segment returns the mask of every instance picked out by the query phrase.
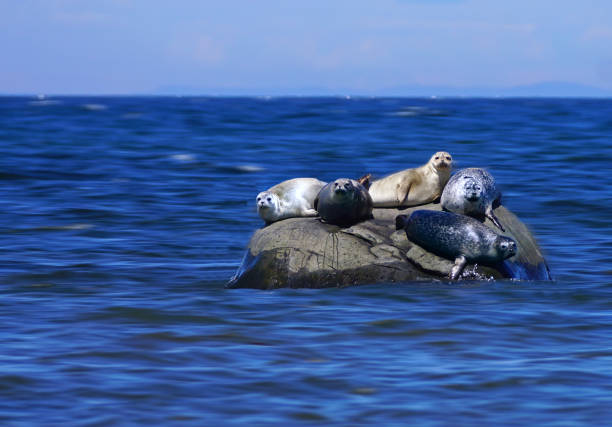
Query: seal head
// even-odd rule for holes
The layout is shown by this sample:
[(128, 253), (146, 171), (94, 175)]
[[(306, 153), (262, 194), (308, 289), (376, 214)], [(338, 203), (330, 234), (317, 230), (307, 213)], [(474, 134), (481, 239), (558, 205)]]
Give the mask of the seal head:
[(410, 216), (400, 215), (396, 218), (396, 229), (404, 229), (408, 239), (430, 252), (456, 262), (448, 276), (454, 280), (458, 278), (468, 262), (495, 266), (517, 253), (517, 245), (513, 239), (496, 233), (473, 218), (448, 212), (442, 212), (427, 210), (415, 210)]
[(449, 174), (452, 167), (452, 157), (449, 153), (444, 151), (440, 151), (435, 153), (430, 159), (428, 163), (439, 172), (446, 172), (447, 170)]
[(268, 218), (272, 218), (279, 215), (280, 209), (280, 202), (279, 197), (275, 194), (269, 191), (263, 191), (258, 194), (256, 198), (257, 209), (260, 216), (265, 220)]
[(478, 218), (488, 217), (500, 230), (505, 231), (505, 230), (493, 212), (493, 208), (501, 203), (501, 193), (497, 188), (493, 176), (485, 170), (480, 168), (467, 168), (459, 171), (450, 178), (441, 196), (441, 204), (443, 209), (452, 212), (472, 216)]
[(372, 218), (372, 201), (367, 189), (362, 185), (358, 181), (346, 178), (340, 178), (322, 188), (314, 202), (314, 206), (322, 220), (328, 223), (338, 225), (343, 227), (347, 227), (363, 220)]

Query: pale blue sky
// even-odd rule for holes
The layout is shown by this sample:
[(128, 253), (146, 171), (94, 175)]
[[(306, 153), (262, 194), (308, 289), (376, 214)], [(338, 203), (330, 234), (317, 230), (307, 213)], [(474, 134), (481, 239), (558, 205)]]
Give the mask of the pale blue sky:
[(294, 93), (313, 91), (325, 93), (374, 93), (398, 87), (481, 87), (500, 88), (544, 82), (567, 82), (612, 90), (612, 1), (503, 0), (210, 0), (0, 0), (0, 93), (123, 94), (154, 93), (164, 88), (177, 87), (204, 93)]

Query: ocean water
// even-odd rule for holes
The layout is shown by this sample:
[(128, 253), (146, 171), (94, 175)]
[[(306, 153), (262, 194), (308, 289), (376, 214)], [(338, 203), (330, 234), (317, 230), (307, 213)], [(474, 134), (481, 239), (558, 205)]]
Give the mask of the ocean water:
[[(432, 425), (608, 425), (612, 416), (612, 129), (612, 99), (532, 99), (108, 97), (0, 97), (0, 396), (0, 422), (4, 425)], [(238, 267), (251, 233), (263, 224), (253, 207), (255, 194), (291, 177), (312, 176), (325, 180), (372, 173), (375, 177), (422, 164), (437, 150), (451, 151), (458, 167), (488, 167), (502, 188), (504, 204), (531, 228), (548, 260), (554, 282), (449, 282), (382, 284), (318, 290), (228, 290), (223, 287)]]

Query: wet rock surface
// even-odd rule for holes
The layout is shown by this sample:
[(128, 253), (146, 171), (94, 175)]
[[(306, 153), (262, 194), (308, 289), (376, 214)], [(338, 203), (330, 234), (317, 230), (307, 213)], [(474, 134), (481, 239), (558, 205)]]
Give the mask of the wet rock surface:
[[(279, 221), (256, 231), (250, 241), (242, 263), (234, 277), (226, 284), (227, 288), (247, 288), (270, 289), (285, 287), (300, 288), (318, 288), (366, 284), (417, 281), (446, 280), (454, 262), (435, 255), (408, 240), (403, 230), (395, 231), (395, 217), (400, 214), (408, 215), (413, 211), (419, 209), (441, 210), (440, 204), (429, 204), (405, 209), (373, 209), (374, 218), (346, 228), (323, 223), (317, 218), (293, 218)], [(507, 231), (503, 233), (517, 241), (518, 253), (497, 266), (468, 265), (462, 276), (463, 280), (513, 279), (524, 280), (551, 280), (550, 274), (545, 260), (531, 232), (515, 215), (501, 205), (494, 212)], [(493, 230), (500, 232), (487, 218), (484, 223)]]

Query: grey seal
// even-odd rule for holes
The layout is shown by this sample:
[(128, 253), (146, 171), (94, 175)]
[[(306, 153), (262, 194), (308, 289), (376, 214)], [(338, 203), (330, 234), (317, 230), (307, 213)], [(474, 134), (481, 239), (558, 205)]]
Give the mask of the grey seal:
[(366, 188), (359, 181), (346, 178), (340, 178), (328, 184), (321, 189), (314, 203), (314, 207), (323, 221), (344, 227), (347, 227), (363, 220), (372, 218), (372, 200)]
[(493, 176), (485, 170), (480, 168), (467, 168), (459, 171), (451, 177), (442, 193), (441, 200), (441, 205), (443, 209), (451, 212), (473, 216), (478, 218), (487, 217), (501, 230), (506, 231), (494, 214), (492, 206), (501, 204), (501, 193), (497, 188)]
[(315, 178), (294, 178), (280, 183), (258, 194), (256, 198), (257, 210), (260, 217), (269, 224), (282, 219), (293, 217), (301, 217), (316, 216), (317, 212), (314, 208), (314, 201), (320, 190), (327, 184)]
[(396, 217), (396, 230), (404, 229), (409, 240), (417, 244), (430, 252), (448, 259), (454, 260), (455, 264), (451, 270), (449, 276), (452, 280), (456, 280), (461, 274), (467, 263), (480, 263), (494, 266), (517, 253), (517, 245), (513, 239), (499, 234), (470, 217), (449, 212), (426, 210), (415, 210), (410, 216), (400, 215)]
[(418, 167), (397, 172), (372, 182), (369, 191), (375, 207), (406, 207), (424, 204), (432, 202), (440, 197), (445, 186), (449, 179), (452, 166), (452, 156), (447, 152), (441, 151), (433, 154), (427, 163)]

